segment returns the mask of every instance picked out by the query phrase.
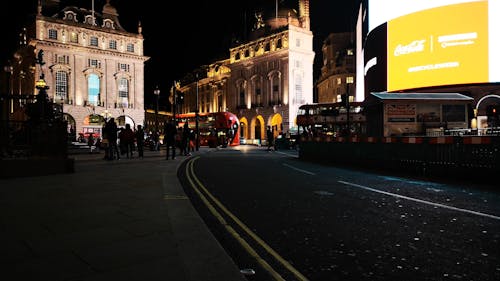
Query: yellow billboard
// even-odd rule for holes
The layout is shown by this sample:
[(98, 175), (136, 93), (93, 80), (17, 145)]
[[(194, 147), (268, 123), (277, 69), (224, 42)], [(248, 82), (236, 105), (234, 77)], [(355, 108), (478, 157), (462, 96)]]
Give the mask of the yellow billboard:
[(393, 91), (441, 85), (463, 84), (489, 82), (488, 63), (489, 59), (488, 44), (488, 1), (476, 1), (431, 8), (390, 20), (387, 24), (387, 91)]

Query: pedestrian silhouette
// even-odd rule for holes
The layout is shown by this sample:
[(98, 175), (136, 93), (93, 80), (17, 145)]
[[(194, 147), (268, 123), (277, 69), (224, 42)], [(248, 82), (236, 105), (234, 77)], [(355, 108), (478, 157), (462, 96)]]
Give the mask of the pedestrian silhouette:
[(165, 138), (164, 138), (166, 145), (166, 160), (170, 159), (169, 158), (170, 152), (170, 148), (172, 151), (172, 159), (175, 159), (176, 143), (176, 138), (177, 130), (175, 124), (171, 121), (165, 123), (164, 134), (165, 132)]
[(120, 158), (120, 153), (117, 144), (117, 140), (118, 128), (115, 122), (115, 118), (110, 118), (106, 123), (104, 129), (106, 135), (108, 139), (108, 151), (107, 156), (108, 154), (108, 160), (112, 160), (116, 158), (118, 161)]
[(144, 156), (144, 131), (142, 127), (142, 125), (138, 125), (137, 130), (135, 133), (136, 144), (137, 144), (138, 157), (143, 158)]
[(267, 126), (266, 136), (267, 138), (267, 150), (270, 151), (271, 151), (271, 147), (273, 146), (274, 140), (274, 136), (270, 126)]

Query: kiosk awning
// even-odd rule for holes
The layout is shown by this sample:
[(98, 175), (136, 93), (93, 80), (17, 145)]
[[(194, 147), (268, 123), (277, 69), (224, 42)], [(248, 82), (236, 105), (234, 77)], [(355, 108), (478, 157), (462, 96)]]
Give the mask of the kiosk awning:
[(384, 100), (406, 100), (425, 101), (423, 100), (432, 101), (457, 101), (472, 102), (474, 99), (471, 97), (458, 93), (398, 93), (376, 92), (372, 92), (371, 95), (379, 99)]

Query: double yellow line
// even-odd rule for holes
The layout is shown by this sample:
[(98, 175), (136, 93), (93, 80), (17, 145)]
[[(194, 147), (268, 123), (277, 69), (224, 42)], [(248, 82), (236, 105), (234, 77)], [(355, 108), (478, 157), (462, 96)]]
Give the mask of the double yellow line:
[(218, 208), (222, 212), (241, 228), (253, 241), (259, 245), (278, 262), (285, 268), (292, 273), (295, 278), (300, 281), (305, 281), (309, 280), (285, 260), (260, 238), (235, 216), (216, 198), (208, 191), (195, 175), (193, 166), (195, 161), (201, 157), (197, 156), (190, 159), (186, 166), (186, 176), (191, 186), (212, 214), (221, 224), (240, 244), (275, 280), (285, 280), (277, 271), (273, 269), (271, 265), (259, 255), (237, 231), (228, 223), (217, 209)]

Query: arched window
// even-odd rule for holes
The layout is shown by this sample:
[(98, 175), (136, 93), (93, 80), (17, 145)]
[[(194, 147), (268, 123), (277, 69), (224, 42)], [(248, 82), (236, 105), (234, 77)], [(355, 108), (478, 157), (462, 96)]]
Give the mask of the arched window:
[(56, 78), (55, 83), (56, 88), (55, 89), (55, 99), (58, 100), (68, 100), (68, 74), (64, 71), (57, 71), (55, 77)]
[(239, 92), (239, 106), (241, 107), (245, 106), (245, 92), (243, 87), (240, 87)]
[(240, 108), (246, 108), (245, 90), (245, 82), (243, 81), (239, 81), (237, 84), (236, 89), (237, 87), (237, 92), (239, 93), (237, 107)]
[(280, 91), (280, 80), (278, 75), (274, 75), (272, 79), (272, 100), (273, 104), (281, 104)]
[(282, 48), (282, 39), (281, 38), (277, 40), (276, 47), (278, 49)]
[(244, 122), (240, 122), (240, 137), (241, 139), (245, 138), (245, 134), (244, 133), (246, 129), (246, 124)]
[(129, 81), (125, 78), (120, 78), (118, 81), (118, 102), (121, 106), (125, 108), (128, 107), (129, 101)]
[(99, 103), (100, 97), (99, 99), (100, 91), (100, 79), (98, 75), (94, 74), (90, 74), (88, 77), (88, 104), (96, 106), (100, 104)]
[(254, 81), (254, 99), (255, 97), (254, 102), (256, 106), (262, 106), (262, 91), (260, 78), (256, 78)]
[(265, 45), (265, 47), (264, 51), (266, 52), (270, 51), (270, 44), (268, 41)]

